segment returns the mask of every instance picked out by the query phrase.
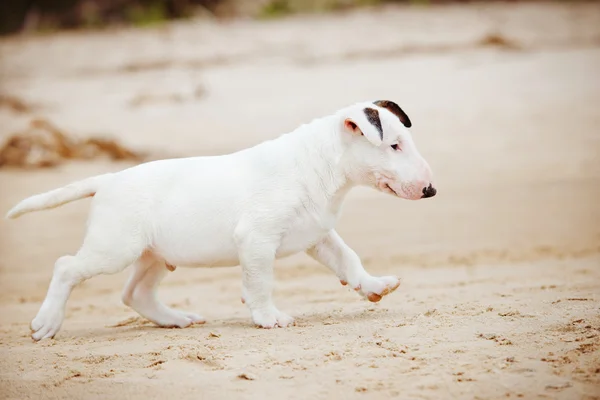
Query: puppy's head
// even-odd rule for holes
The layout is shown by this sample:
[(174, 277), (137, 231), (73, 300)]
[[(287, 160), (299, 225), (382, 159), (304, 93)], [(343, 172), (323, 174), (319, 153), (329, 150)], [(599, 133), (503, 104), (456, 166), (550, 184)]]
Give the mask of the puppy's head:
[(432, 173), (428, 164), (418, 151), (410, 133), (411, 122), (408, 116), (396, 103), (386, 100), (380, 100), (370, 103), (360, 103), (341, 110), (338, 114), (343, 138), (347, 144), (346, 159), (346, 168), (350, 179), (356, 183), (375, 187), (379, 190), (402, 198), (414, 200), (435, 196), (436, 191), (432, 183)]

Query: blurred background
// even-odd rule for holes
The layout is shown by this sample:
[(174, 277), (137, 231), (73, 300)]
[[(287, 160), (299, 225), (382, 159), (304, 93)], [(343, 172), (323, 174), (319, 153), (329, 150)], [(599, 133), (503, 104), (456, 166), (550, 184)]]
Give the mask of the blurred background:
[[(47, 31), (77, 28), (101, 28), (126, 25), (143, 26), (161, 23), (172, 19), (193, 18), (199, 16), (208, 16), (222, 19), (233, 18), (273, 18), (300, 13), (327, 13), (353, 9), (361, 7), (391, 4), (421, 6), (457, 3), (469, 4), (475, 1), (461, 0), (16, 0), (2, 3), (0, 18), (0, 33)], [(510, 0), (503, 3), (518, 3), (523, 1)], [(562, 3), (574, 3), (567, 0)]]
[[(308, 370), (279, 388), (315, 397), (340, 391), (336, 378), (362, 383), (345, 395), (380, 390), (366, 378), (377, 371), (394, 377), (380, 389), (443, 398), (449, 392), (463, 399), (477, 393), (483, 398), (503, 397), (506, 386), (521, 388), (530, 397), (559, 388), (569, 399), (598, 392), (598, 353), (597, 321), (600, 251), (600, 1), (207, 0), (14, 0), (0, 2), (0, 209), (5, 212), (22, 198), (75, 180), (159, 158), (222, 154), (248, 147), (292, 130), (301, 124), (358, 101), (388, 99), (397, 102), (411, 118), (413, 139), (433, 169), (438, 195), (426, 201), (405, 202), (363, 187), (350, 193), (338, 230), (374, 275), (400, 274), (408, 285), (377, 312), (361, 314), (364, 305), (341, 291), (334, 277), (302, 255), (279, 261), (278, 294), (283, 309), (304, 320), (302, 341), (316, 353), (270, 355), (305, 360)], [(27, 326), (43, 299), (56, 257), (76, 251), (84, 233), (90, 202), (85, 200), (54, 210), (25, 216), (17, 221), (0, 220), (0, 305), (6, 346), (23, 346), (20, 353), (3, 349), (6, 386), (20, 397), (30, 389), (8, 365), (22, 359), (27, 376), (51, 383), (58, 372), (46, 371), (35, 347), (26, 342)], [(113, 352), (115, 335), (124, 341), (141, 330), (147, 334), (140, 359), (149, 365), (163, 340), (164, 331), (147, 330), (141, 321), (125, 328), (106, 328), (106, 319), (116, 322), (129, 311), (120, 304), (118, 293), (125, 277), (121, 275), (95, 279), (74, 293), (63, 332), (64, 359), (92, 380), (90, 393), (105, 394), (104, 372), (135, 381), (142, 372), (121, 366), (136, 364), (125, 346), (110, 356), (110, 373), (79, 360), (82, 354), (69, 352), (80, 337), (101, 354)], [(241, 359), (267, 374), (273, 360), (245, 357), (238, 335), (259, 347), (266, 336), (247, 329), (247, 315), (239, 303), (239, 270), (178, 270), (161, 291), (165, 301), (199, 311), (223, 331), (222, 342), (233, 359), (220, 360), (225, 372)], [(357, 328), (387, 337), (430, 343), (407, 353), (423, 361), (418, 370), (378, 358), (370, 351), (336, 361), (348, 368), (338, 376), (324, 364), (310, 364), (323, 353), (322, 338), (332, 338), (352, 348)], [(590, 328), (579, 339), (592, 343), (590, 352), (569, 353), (562, 336), (575, 332), (571, 318)], [(472, 386), (427, 386), (427, 376), (445, 376), (453, 383), (474, 364)], [(503, 346), (491, 353), (481, 343), (496, 345), (496, 336), (473, 336), (490, 327), (510, 338), (514, 347)], [(541, 348), (576, 361), (550, 364), (537, 356)], [(161, 372), (183, 385), (190, 384), (170, 360)], [(508, 368), (506, 359), (529, 354), (533, 361), (521, 370)], [(216, 394), (230, 383), (228, 375), (206, 375)], [(337, 312), (358, 319), (332, 327), (321, 323)], [(66, 384), (55, 390), (77, 397), (78, 386)], [(184, 331), (169, 334), (181, 341), (198, 333)], [(277, 333), (282, 345), (295, 341), (289, 333)], [(523, 371), (534, 371), (536, 385), (527, 382)], [(506, 369), (510, 374), (500, 379), (492, 372)], [(387, 370), (366, 367), (387, 362)], [(402, 322), (423, 316), (417, 324)], [(207, 299), (218, 299), (210, 308)]]

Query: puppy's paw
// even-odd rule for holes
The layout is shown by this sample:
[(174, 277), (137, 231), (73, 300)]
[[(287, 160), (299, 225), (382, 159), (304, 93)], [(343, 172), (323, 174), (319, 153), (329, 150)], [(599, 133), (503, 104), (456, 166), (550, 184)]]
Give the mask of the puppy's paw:
[(64, 311), (59, 307), (54, 307), (44, 304), (36, 316), (31, 323), (30, 327), (32, 332), (32, 336), (33, 340), (37, 341), (45, 339), (53, 338), (60, 328), (64, 318)]
[(184, 311), (177, 311), (177, 312), (185, 317), (190, 320), (192, 324), (204, 324), (206, 321), (206, 319), (200, 315), (197, 314)]
[(295, 323), (294, 318), (280, 311), (277, 311), (277, 325), (280, 327), (284, 328), (286, 327), (295, 325)]
[(399, 278), (392, 276), (386, 276), (384, 277), (372, 277), (364, 283), (361, 283), (360, 291), (369, 301), (374, 302), (378, 302), (385, 296), (391, 293), (396, 290), (400, 286), (400, 282)]
[(152, 316), (152, 318), (147, 318), (149, 319), (161, 327), (168, 328), (186, 328), (194, 323), (192, 319), (188, 316), (181, 312), (174, 312), (168, 314), (157, 316)]
[(266, 311), (258, 310), (252, 312), (252, 319), (255, 324), (259, 327), (267, 329), (271, 329), (277, 327), (277, 317), (275, 311)]
[(294, 319), (286, 314), (281, 312), (274, 308), (267, 311), (258, 310), (252, 312), (252, 318), (255, 324), (260, 327), (266, 329), (270, 329), (278, 327), (286, 327), (294, 324)]

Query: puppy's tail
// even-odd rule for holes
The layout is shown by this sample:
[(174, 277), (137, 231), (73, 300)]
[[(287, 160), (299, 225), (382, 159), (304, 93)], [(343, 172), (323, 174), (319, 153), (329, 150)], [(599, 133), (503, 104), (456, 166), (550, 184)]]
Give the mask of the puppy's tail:
[(85, 179), (51, 191), (32, 196), (23, 200), (10, 210), (5, 217), (14, 219), (28, 212), (54, 208), (73, 201), (87, 197), (91, 197), (95, 195), (99, 187), (110, 178), (113, 174), (110, 173)]

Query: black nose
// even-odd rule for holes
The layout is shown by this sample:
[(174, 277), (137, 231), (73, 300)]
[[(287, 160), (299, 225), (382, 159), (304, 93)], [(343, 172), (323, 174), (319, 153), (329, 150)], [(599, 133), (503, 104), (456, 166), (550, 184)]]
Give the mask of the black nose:
[(421, 198), (429, 198), (435, 196), (437, 192), (435, 188), (430, 184), (428, 185), (430, 186), (423, 188), (423, 194)]

